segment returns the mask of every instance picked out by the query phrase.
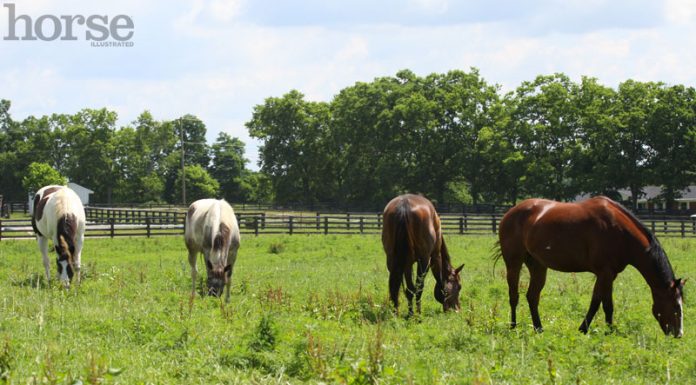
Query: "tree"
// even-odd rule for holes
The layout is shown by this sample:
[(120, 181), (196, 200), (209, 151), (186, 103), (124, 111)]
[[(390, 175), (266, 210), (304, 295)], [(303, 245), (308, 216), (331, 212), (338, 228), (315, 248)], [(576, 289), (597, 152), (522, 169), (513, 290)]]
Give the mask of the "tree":
[(292, 202), (313, 203), (323, 199), (331, 194), (326, 176), (331, 174), (332, 155), (327, 149), (325, 141), (329, 128), (329, 109), (326, 103), (304, 101), (304, 95), (296, 91), (292, 91), (279, 98), (268, 98), (263, 105), (255, 105), (251, 120), (245, 124), (252, 137), (260, 139), (263, 143), (259, 150), (262, 169), (271, 179), (276, 200), (283, 203)]
[[(185, 182), (186, 186), (186, 192), (187, 204), (199, 199), (210, 198), (217, 198), (219, 194), (220, 186), (218, 182), (200, 165), (193, 165), (185, 167), (185, 174), (186, 178)], [(180, 172), (176, 182), (177, 187), (182, 185), (181, 178), (182, 174)]]
[(662, 84), (651, 82), (644, 83), (631, 80), (627, 80), (619, 85), (617, 93), (616, 114), (616, 129), (611, 137), (614, 145), (611, 155), (607, 160), (612, 166), (612, 176), (618, 186), (628, 187), (631, 192), (631, 201), (633, 209), (637, 207), (637, 201), (642, 192), (642, 188), (653, 179), (650, 170), (651, 159), (653, 152), (648, 143), (649, 129), (649, 123), (656, 107), (657, 93)]
[(655, 184), (663, 186), (662, 195), (666, 202), (668, 209), (672, 209), (680, 191), (696, 180), (696, 90), (692, 87), (678, 85), (669, 87), (662, 87), (657, 90), (657, 99), (655, 107), (649, 121), (648, 137), (650, 149), (654, 152), (650, 158), (649, 166), (654, 176)]
[(113, 190), (118, 184), (118, 164), (115, 160), (117, 157), (113, 139), (116, 131), (117, 113), (104, 109), (97, 110), (89, 109), (84, 109), (69, 118), (67, 125), (61, 135), (67, 147), (67, 156), (65, 160), (65, 173), (71, 180), (94, 190), (94, 200), (111, 203)]
[(563, 73), (545, 76), (538, 76), (534, 81), (524, 82), (515, 90), (512, 118), (521, 152), (525, 155), (526, 169), (523, 183), (527, 194), (561, 200), (573, 199), (580, 191), (578, 183), (581, 178), (578, 167), (582, 153), (581, 134), (577, 109), (574, 99), (576, 85)]
[(26, 192), (36, 192), (42, 187), (49, 185), (65, 185), (68, 180), (50, 165), (46, 163), (32, 162), (28, 167), (25, 175), (22, 180), (22, 186)]
[(220, 133), (215, 143), (211, 146), (212, 160), (210, 168), (210, 174), (219, 182), (221, 190), (222, 196), (230, 202), (241, 202), (246, 200), (248, 191), (245, 191), (242, 184), (245, 173), (245, 166), (247, 161), (244, 157), (244, 143), (237, 138), (232, 137), (226, 133)]

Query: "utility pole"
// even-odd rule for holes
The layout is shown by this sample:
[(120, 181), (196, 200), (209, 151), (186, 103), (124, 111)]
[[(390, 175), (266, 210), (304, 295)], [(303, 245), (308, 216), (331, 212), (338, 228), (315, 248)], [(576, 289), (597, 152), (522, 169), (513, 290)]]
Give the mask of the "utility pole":
[(185, 207), (187, 205), (186, 196), (186, 185), (185, 178), (186, 180), (185, 171), (185, 148), (184, 150), (185, 143), (183, 130), (181, 118), (179, 120), (179, 124), (181, 139), (181, 169), (182, 175), (181, 173), (182, 185), (182, 203)]

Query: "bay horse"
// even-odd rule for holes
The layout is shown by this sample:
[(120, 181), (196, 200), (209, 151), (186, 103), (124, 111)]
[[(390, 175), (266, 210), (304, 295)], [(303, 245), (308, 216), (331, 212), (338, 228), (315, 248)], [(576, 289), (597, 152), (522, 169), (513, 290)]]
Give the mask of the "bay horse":
[(191, 296), (195, 295), (196, 278), (197, 272), (196, 264), (198, 254), (203, 252), (207, 273), (208, 294), (220, 297), (224, 285), (226, 289), (226, 303), (230, 298), (230, 287), (233, 270), (240, 244), (240, 235), (237, 221), (233, 209), (225, 200), (207, 199), (202, 199), (192, 203), (188, 209), (185, 222), (185, 243), (188, 250), (188, 259), (191, 267), (192, 289)]
[(516, 327), (516, 311), (520, 270), (523, 264), (527, 266), (531, 279), (526, 295), (534, 327), (538, 332), (542, 330), (538, 309), (540, 293), (544, 286), (548, 268), (564, 272), (592, 272), (596, 278), (589, 309), (579, 328), (582, 333), (587, 333), (591, 322), (601, 303), (607, 324), (611, 327), (613, 322), (613, 308), (612, 289), (615, 278), (629, 264), (637, 269), (650, 287), (653, 299), (652, 312), (665, 334), (681, 337), (683, 332), (682, 294), (685, 280), (675, 278), (670, 262), (656, 237), (630, 212), (621, 205), (608, 198), (599, 196), (577, 203), (564, 203), (541, 199), (527, 199), (508, 211), (500, 222), (499, 237), (500, 254), (506, 265), (511, 313), (511, 327)]
[[(460, 309), (459, 294), (461, 288), (460, 275), (463, 265), (456, 269), (452, 266), (450, 257), (441, 230), (439, 217), (430, 201), (422, 196), (410, 194), (405, 194), (392, 199), (386, 206), (383, 213), (382, 243), (387, 257), (387, 265), (389, 272), (389, 287), (391, 300), (398, 315), (399, 293), (403, 280), (406, 287), (404, 291), (408, 300), (409, 315), (413, 315), (413, 298), (415, 293), (418, 313), (421, 313), (421, 297), (428, 269), (430, 269), (436, 281), (434, 292), (435, 299), (442, 304), (444, 311)], [(412, 274), (413, 263), (417, 263), (417, 284), (414, 285)]]
[(33, 211), (31, 221), (33, 229), (37, 237), (39, 248), (42, 254), (47, 282), (50, 282), (50, 271), (48, 253), (48, 240), (52, 240), (57, 256), (57, 267), (59, 278), (65, 288), (69, 288), (73, 276), (77, 274), (77, 283), (80, 279), (81, 255), (84, 240), (85, 222), (85, 212), (81, 200), (75, 192), (66, 186), (50, 185), (38, 190), (33, 199)]

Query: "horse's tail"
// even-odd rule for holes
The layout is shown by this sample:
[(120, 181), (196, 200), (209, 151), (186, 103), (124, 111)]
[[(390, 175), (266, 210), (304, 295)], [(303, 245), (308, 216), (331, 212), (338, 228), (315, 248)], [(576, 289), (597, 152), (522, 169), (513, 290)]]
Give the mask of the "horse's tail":
[(397, 257), (405, 261), (413, 257), (415, 250), (415, 243), (414, 245), (415, 236), (413, 227), (410, 222), (411, 208), (408, 200), (403, 200), (397, 209), (397, 213), (396, 238), (395, 249)]
[[(211, 223), (211, 240), (212, 252), (217, 258), (216, 262), (220, 262), (220, 260), (225, 254), (229, 246), (229, 240), (232, 229), (223, 216), (223, 201), (218, 201), (212, 213), (213, 217)], [(224, 266), (220, 267), (224, 269)]]
[(75, 240), (77, 233), (77, 220), (74, 214), (64, 214), (58, 219), (57, 230), (57, 236), (60, 246), (68, 258), (68, 263), (72, 266), (74, 262)]

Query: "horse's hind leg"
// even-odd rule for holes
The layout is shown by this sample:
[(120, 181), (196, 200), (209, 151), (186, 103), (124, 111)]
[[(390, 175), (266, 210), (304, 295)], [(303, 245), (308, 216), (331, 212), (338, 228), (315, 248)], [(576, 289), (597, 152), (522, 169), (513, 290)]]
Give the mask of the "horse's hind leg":
[(542, 265), (530, 256), (526, 259), (525, 263), (530, 273), (530, 281), (528, 290), (526, 295), (529, 306), (534, 328), (539, 332), (543, 331), (543, 328), (540, 319), (538, 308), (540, 298), (540, 294), (545, 284), (547, 269), (546, 267)]
[(515, 328), (517, 324), (516, 319), (516, 309), (519, 299), (519, 280), (522, 263), (522, 258), (514, 258), (516, 259), (507, 258), (503, 255), (506, 266), (506, 275), (509, 292), (509, 303), (511, 311), (511, 320), (510, 327)]
[(399, 294), (403, 277), (403, 271), (398, 263), (394, 263), (391, 269), (390, 268), (389, 285), (390, 297), (396, 313), (398, 316)]
[[(416, 286), (413, 281), (413, 274), (412, 270), (413, 270), (412, 266), (406, 266), (404, 273), (404, 279), (406, 288), (404, 291), (408, 301), (409, 316), (413, 316), (413, 298), (417, 291)], [(418, 310), (420, 314), (420, 305)]]

